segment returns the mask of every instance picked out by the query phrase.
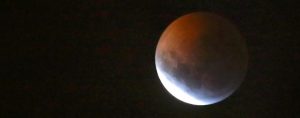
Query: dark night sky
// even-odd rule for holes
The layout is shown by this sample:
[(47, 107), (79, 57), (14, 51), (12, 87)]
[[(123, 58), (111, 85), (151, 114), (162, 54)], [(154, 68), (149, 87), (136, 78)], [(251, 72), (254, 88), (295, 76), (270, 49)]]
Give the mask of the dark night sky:
[[(249, 2), (238, 0), (139, 0), (126, 1), (122, 0), (61, 0), (57, 2), (50, 0), (41, 0), (16, 2), (9, 0), (1, 4), (1, 32), (1, 70), (0, 91), (0, 117), (45, 118), (65, 117), (69, 118), (84, 117), (92, 117), (103, 118), (107, 117), (118, 118), (128, 117), (133, 118), (217, 118), (251, 118), (296, 117), (299, 103), (296, 94), (299, 78), (296, 66), (300, 59), (299, 50), (299, 41), (296, 37), (296, 17), (299, 13), (300, 8), (296, 9), (296, 2), (287, 1), (278, 3), (259, 0)], [(192, 106), (179, 101), (169, 94), (162, 86), (156, 73), (154, 62), (155, 47), (162, 32), (170, 22), (183, 15), (195, 11), (211, 11), (230, 19), (240, 30), (247, 41), (249, 53), (249, 66), (246, 79), (240, 88), (231, 97), (220, 103), (208, 106)]]

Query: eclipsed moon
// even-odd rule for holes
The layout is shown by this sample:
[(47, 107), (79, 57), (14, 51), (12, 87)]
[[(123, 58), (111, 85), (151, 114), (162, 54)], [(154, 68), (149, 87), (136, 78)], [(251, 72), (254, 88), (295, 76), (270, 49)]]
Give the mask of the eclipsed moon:
[(219, 102), (230, 96), (240, 85), (244, 79), (247, 68), (248, 55), (245, 41), (235, 26), (228, 20), (216, 14), (204, 12), (195, 12), (183, 16), (175, 20), (166, 28), (161, 36), (156, 48), (155, 59), (156, 69), (161, 82), (168, 92), (178, 99), (184, 102), (195, 105), (207, 105)]

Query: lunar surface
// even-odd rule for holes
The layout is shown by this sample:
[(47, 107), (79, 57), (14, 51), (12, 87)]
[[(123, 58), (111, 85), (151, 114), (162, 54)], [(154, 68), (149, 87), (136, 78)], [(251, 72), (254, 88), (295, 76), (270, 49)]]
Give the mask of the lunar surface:
[(155, 58), (155, 62), (158, 75), (163, 85), (167, 90), (171, 94), (176, 98), (184, 102), (195, 105), (207, 105), (219, 102), (230, 96), (240, 85), (244, 79), (246, 73), (248, 57), (245, 41), (235, 26), (226, 19), (215, 14), (204, 12), (194, 12), (196, 13), (191, 13), (178, 18), (167, 27), (161, 36), (156, 49)]

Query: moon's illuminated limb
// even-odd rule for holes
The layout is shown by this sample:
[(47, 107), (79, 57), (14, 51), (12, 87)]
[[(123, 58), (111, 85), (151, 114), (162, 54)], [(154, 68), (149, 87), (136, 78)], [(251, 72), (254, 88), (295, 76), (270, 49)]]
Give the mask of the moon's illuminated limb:
[(199, 100), (190, 95), (181, 89), (184, 88), (179, 86), (180, 85), (176, 85), (169, 80), (171, 80), (171, 76), (160, 69), (159, 65), (156, 66), (156, 67), (158, 74), (159, 78), (163, 85), (167, 90), (169, 92), (176, 98), (184, 102), (195, 105), (206, 105), (211, 104), (204, 101), (200, 100)]

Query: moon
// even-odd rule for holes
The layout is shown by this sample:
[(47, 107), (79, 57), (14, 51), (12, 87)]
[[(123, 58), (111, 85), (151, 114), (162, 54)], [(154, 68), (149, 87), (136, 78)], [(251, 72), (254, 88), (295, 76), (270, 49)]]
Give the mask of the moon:
[(247, 51), (246, 42), (236, 27), (227, 19), (214, 13), (202, 12), (194, 12), (180, 17), (174, 21), (165, 29), (160, 38), (156, 48), (155, 57), (155, 64), (159, 79), (168, 92), (176, 98), (186, 103), (194, 105), (208, 105), (220, 102), (228, 97), (237, 90), (243, 81), (247, 70), (248, 55)]

